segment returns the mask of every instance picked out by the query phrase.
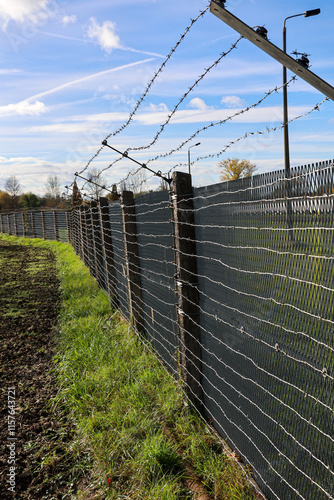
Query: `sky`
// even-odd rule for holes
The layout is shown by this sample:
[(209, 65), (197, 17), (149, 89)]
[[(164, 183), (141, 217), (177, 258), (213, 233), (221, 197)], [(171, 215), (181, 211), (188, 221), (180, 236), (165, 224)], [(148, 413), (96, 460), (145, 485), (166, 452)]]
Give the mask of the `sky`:
[[(190, 155), (193, 184), (199, 187), (219, 182), (219, 162), (230, 157), (250, 160), (261, 173), (284, 168), (282, 115), (282, 66), (246, 39), (240, 40), (232, 50), (240, 35), (208, 11), (196, 20), (184, 37), (185, 29), (208, 7), (208, 0), (59, 0), (0, 0), (0, 80), (0, 191), (11, 174), (16, 176), (24, 192), (44, 193), (48, 176), (58, 176), (63, 189), (72, 184), (76, 172), (86, 178), (92, 169), (102, 171), (103, 183), (109, 186), (124, 179), (130, 171), (137, 171), (138, 165), (107, 147), (101, 148), (102, 141), (108, 136), (108, 144), (139, 162), (164, 173), (175, 170), (188, 171), (188, 150)], [(334, 3), (330, 0), (283, 0), (274, 2), (266, 0), (227, 0), (226, 9), (250, 26), (266, 26), (270, 42), (282, 47), (282, 24), (286, 17), (320, 7), (322, 13), (315, 17), (300, 17), (287, 20), (287, 51), (290, 55), (295, 50), (309, 54), (311, 70), (334, 87)], [(304, 165), (334, 158), (334, 130), (333, 101), (328, 100), (311, 113), (290, 123), (289, 128), (291, 165)], [(326, 97), (299, 78), (288, 86), (289, 120), (308, 113)], [(156, 189), (160, 180), (149, 173), (145, 188)], [(167, 61), (166, 56), (180, 42)], [(137, 106), (151, 81), (149, 90)], [(228, 52), (216, 66), (215, 61)], [(78, 177), (79, 188), (85, 181)], [(294, 75), (288, 70), (288, 81)], [(170, 122), (164, 124), (172, 112)]]

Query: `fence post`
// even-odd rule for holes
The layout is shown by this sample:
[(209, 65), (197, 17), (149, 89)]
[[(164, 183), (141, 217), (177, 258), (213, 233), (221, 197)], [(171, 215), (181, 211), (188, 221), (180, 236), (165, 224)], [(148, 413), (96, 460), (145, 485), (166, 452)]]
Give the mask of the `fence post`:
[(100, 201), (100, 214), (102, 233), (102, 245), (106, 267), (106, 271), (107, 279), (106, 279), (108, 295), (109, 295), (111, 303), (114, 308), (118, 308), (117, 284), (115, 271), (114, 258), (113, 246), (110, 223), (109, 210), (109, 204), (107, 198), (101, 197), (99, 201)]
[(67, 234), (67, 238), (69, 243), (72, 244), (71, 239), (71, 213), (73, 212), (67, 211), (66, 214), (66, 218)]
[(125, 251), (125, 259), (128, 284), (129, 310), (131, 320), (135, 329), (144, 334), (144, 325), (140, 272), (137, 233), (135, 209), (133, 193), (130, 191), (123, 191), (121, 194), (121, 207), (123, 224), (123, 228)]
[(42, 228), (42, 233), (44, 241), (46, 238), (45, 221), (45, 212), (43, 211), (41, 211)]
[(58, 230), (57, 213), (56, 211), (53, 211), (54, 230), (54, 237), (57, 242), (59, 238)]
[(104, 260), (102, 246), (102, 240), (100, 222), (99, 212), (99, 208), (96, 201), (91, 201), (92, 217), (92, 226), (93, 232), (94, 248), (96, 268), (96, 276), (95, 276), (99, 286), (103, 289), (105, 289), (105, 281), (104, 264)]
[(81, 260), (86, 263), (85, 254), (85, 220), (84, 207), (85, 206), (81, 205), (77, 208), (79, 216), (80, 236), (80, 248), (79, 252)]
[(199, 303), (197, 284), (197, 268), (192, 189), (191, 174), (180, 172), (174, 172), (172, 177), (173, 187), (171, 194), (173, 210), (175, 256), (176, 268), (176, 287), (178, 298), (178, 305), (177, 310), (179, 329), (181, 375), (186, 394), (192, 403), (199, 412), (203, 413), (203, 391), (201, 382), (202, 376), (201, 345)]
[(32, 211), (31, 214), (31, 223), (32, 233), (32, 237), (34, 238), (36, 237), (35, 228), (35, 224), (34, 213), (36, 212)]
[(8, 234), (11, 235), (10, 221), (9, 214), (7, 214), (7, 222), (8, 230)]
[(15, 213), (13, 214), (14, 220), (14, 235), (17, 236), (18, 236), (17, 223), (17, 213)]
[(95, 262), (94, 258), (95, 258), (93, 250), (94, 250), (93, 243), (92, 221), (91, 214), (91, 209), (90, 204), (88, 204), (85, 211), (86, 232), (87, 234), (87, 251), (88, 267), (92, 275), (95, 276)]
[(73, 229), (74, 247), (75, 251), (78, 256), (80, 256), (81, 246), (80, 238), (81, 238), (80, 216), (80, 211), (79, 207), (74, 208), (73, 217)]
[(2, 214), (0, 214), (0, 232), (3, 233), (3, 225), (2, 218)]
[(22, 221), (22, 227), (23, 237), (26, 237), (26, 233), (25, 220), (25, 212), (23, 212), (21, 213)]

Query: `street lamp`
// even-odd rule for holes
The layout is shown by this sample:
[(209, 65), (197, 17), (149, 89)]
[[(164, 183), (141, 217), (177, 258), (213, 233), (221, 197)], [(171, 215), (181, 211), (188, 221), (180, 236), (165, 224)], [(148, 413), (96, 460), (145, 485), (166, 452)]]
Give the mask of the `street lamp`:
[(193, 145), (188, 148), (188, 173), (191, 174), (190, 158), (190, 149), (194, 147), (198, 146), (202, 143), (198, 142), (200, 143), (197, 143)]
[[(287, 68), (283, 64), (283, 119), (284, 141), (284, 157), (286, 192), (286, 217), (289, 239), (293, 242), (294, 240), (292, 228), (291, 197), (290, 170), (289, 136), (288, 129), (288, 112), (287, 89)], [(286, 21), (292, 18), (301, 16), (308, 17), (314, 16), (320, 14), (320, 9), (313, 9), (300, 14), (289, 16), (284, 20), (283, 29), (283, 51), (286, 55), (287, 50), (286, 43)]]
[[(285, 173), (285, 177), (288, 178), (290, 177), (290, 161), (289, 146), (288, 123), (288, 114), (287, 91), (287, 70), (286, 66), (283, 66), (283, 116), (284, 138), (284, 155)], [(292, 18), (301, 16), (308, 17), (314, 16), (320, 14), (321, 10), (319, 9), (310, 10), (300, 14), (294, 15), (288, 17), (284, 20), (283, 31), (283, 51), (286, 55), (287, 50), (286, 45), (286, 21)]]

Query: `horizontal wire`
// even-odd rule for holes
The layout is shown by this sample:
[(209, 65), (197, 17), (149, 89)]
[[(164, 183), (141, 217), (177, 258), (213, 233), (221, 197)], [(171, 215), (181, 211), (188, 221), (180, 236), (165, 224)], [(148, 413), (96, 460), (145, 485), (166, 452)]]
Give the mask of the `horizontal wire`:
[[(190, 163), (190, 165), (194, 165), (196, 162), (207, 159), (214, 158), (218, 158), (231, 147), (241, 141), (249, 137), (258, 135), (262, 135), (266, 133), (274, 132), (275, 131), (284, 129), (285, 125), (283, 123), (282, 125), (270, 128), (267, 128), (261, 131), (251, 132), (247, 132), (242, 136), (235, 140), (229, 142), (220, 152), (213, 154), (204, 155), (199, 157)], [(327, 96), (325, 99), (315, 105), (312, 109), (307, 112), (289, 120), (287, 123), (289, 124), (299, 119), (303, 118), (307, 116), (316, 110), (319, 110), (320, 106), (325, 102), (330, 100)], [(188, 166), (188, 163), (179, 163), (172, 168), (168, 171), (170, 172), (176, 168), (182, 166)]]
[[(194, 25), (209, 9), (211, 5), (208, 5), (195, 19), (191, 19), (191, 23), (187, 26), (185, 30), (170, 51), (161, 65), (147, 85), (141, 97), (140, 97), (125, 123), (114, 132), (107, 135), (104, 140), (108, 140), (112, 136), (116, 136), (126, 128), (131, 122), (137, 111), (143, 102), (150, 91), (152, 86), (159, 75), (163, 70), (165, 66), (188, 33)], [(103, 149), (102, 145), (97, 151), (91, 158), (83, 169), (79, 173), (83, 173), (90, 165), (101, 152)]]

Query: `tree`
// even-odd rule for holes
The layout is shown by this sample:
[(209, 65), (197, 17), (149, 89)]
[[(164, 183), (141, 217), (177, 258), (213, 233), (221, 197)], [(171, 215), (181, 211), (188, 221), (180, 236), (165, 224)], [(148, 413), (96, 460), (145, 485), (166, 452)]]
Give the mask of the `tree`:
[(74, 180), (73, 187), (72, 195), (72, 199), (71, 204), (72, 208), (79, 206), (83, 203), (82, 197), (79, 189), (77, 185), (76, 180)]
[(11, 208), (18, 208), (19, 206), (18, 198), (21, 191), (21, 187), (20, 183), (14, 174), (7, 179), (7, 180), (5, 184), (5, 190), (11, 197)]
[(0, 192), (0, 210), (7, 210), (12, 208), (12, 199), (10, 195), (6, 192)]
[(112, 188), (112, 192), (107, 194), (106, 198), (110, 201), (115, 201), (119, 199), (120, 197), (120, 196), (117, 191), (117, 185), (115, 184), (113, 184)]
[(45, 187), (45, 196), (47, 200), (47, 205), (51, 207), (57, 206), (58, 205), (60, 201), (61, 185), (59, 177), (57, 175), (53, 176), (49, 175), (47, 181), (44, 187)]
[(19, 194), (21, 190), (21, 186), (19, 181), (18, 180), (15, 176), (16, 175), (11, 175), (7, 180), (5, 184), (5, 189), (8, 194), (13, 197), (17, 197)]
[(218, 165), (221, 173), (220, 178), (221, 181), (227, 181), (236, 180), (240, 178), (244, 178), (251, 177), (257, 169), (256, 165), (251, 163), (249, 160), (242, 160), (235, 158), (229, 158), (219, 162)]
[(40, 207), (41, 205), (41, 200), (38, 196), (33, 193), (29, 193), (25, 194), (22, 194), (20, 198), (20, 204), (21, 204), (23, 208), (29, 208)]
[(92, 168), (88, 173), (88, 179), (89, 181), (86, 186), (86, 190), (89, 196), (93, 198), (94, 200), (98, 200), (103, 194), (105, 190), (104, 188), (105, 184), (105, 181), (103, 177), (97, 168)]
[(147, 178), (147, 173), (144, 169), (140, 169), (135, 172), (129, 174), (126, 179), (122, 180), (120, 184), (120, 191), (129, 191), (133, 192), (135, 198), (136, 197), (145, 194), (148, 192), (146, 188)]

